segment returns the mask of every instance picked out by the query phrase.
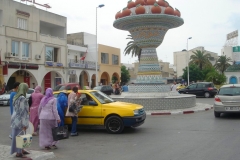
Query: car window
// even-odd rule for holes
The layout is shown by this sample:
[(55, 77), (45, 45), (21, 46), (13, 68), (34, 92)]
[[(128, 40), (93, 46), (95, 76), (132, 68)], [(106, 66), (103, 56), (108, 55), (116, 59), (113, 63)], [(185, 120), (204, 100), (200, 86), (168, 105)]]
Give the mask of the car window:
[(205, 88), (206, 87), (205, 84), (199, 83), (198, 85), (197, 83), (197, 88)]
[(54, 91), (58, 91), (62, 86), (63, 85), (58, 85), (52, 90)]
[(111, 90), (113, 88), (111, 86), (107, 86), (107, 90)]
[(71, 86), (69, 85), (68, 87), (67, 85), (65, 89), (67, 90), (71, 90)]
[(218, 95), (234, 96), (240, 95), (240, 87), (223, 87), (225, 88), (220, 88), (220, 91), (219, 89)]
[(27, 93), (28, 94), (32, 94), (34, 91), (35, 90), (29, 89)]
[(94, 92), (89, 93), (96, 98), (96, 100), (97, 98), (99, 102), (103, 104), (108, 103), (114, 102), (114, 100), (102, 92), (98, 91), (94, 91)]
[(193, 84), (188, 87), (188, 88), (192, 89), (196, 88), (197, 84)]
[(101, 90), (102, 86), (96, 86), (98, 87), (94, 87), (93, 90)]
[(103, 86), (101, 91), (106, 91), (107, 89), (107, 87), (105, 86)]

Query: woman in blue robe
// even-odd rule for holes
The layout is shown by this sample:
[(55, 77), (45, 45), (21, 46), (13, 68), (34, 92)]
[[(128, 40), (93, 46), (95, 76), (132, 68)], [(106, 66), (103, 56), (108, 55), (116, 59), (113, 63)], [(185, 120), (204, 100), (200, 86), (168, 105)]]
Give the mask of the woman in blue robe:
[(60, 92), (60, 93), (57, 98), (57, 108), (59, 116), (60, 116), (61, 122), (59, 125), (62, 126), (64, 126), (65, 110), (68, 106), (68, 98), (65, 92)]

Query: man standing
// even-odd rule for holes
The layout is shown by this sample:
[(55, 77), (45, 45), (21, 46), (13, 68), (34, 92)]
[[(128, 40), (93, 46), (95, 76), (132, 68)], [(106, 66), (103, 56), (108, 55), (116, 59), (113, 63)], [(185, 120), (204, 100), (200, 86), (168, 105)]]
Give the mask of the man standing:
[(171, 87), (171, 91), (177, 91), (177, 86), (175, 81)]
[[(20, 84), (19, 82), (15, 82), (13, 86), (14, 87), (13, 90), (10, 95), (10, 101), (9, 99), (10, 109), (10, 113), (12, 116), (13, 112), (13, 99), (17, 92), (18, 88)], [(11, 134), (10, 133), (9, 138), (12, 138)]]

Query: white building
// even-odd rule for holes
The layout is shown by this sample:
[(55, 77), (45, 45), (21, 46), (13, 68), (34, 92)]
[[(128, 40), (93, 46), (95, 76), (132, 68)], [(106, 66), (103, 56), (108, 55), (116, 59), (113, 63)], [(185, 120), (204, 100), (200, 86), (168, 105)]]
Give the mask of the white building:
[(238, 30), (232, 32), (228, 34), (227, 33), (226, 39), (226, 43), (224, 47), (223, 47), (221, 51), (221, 55), (226, 55), (226, 57), (231, 59), (230, 65), (231, 63), (232, 65), (225, 71), (225, 75), (227, 78), (226, 83), (233, 84), (239, 84), (240, 82), (240, 46), (238, 46), (238, 43), (240, 39), (238, 35)]
[(210, 51), (205, 50), (204, 47), (197, 47), (192, 49), (187, 52), (188, 51), (180, 51), (174, 52), (174, 65), (176, 68), (177, 76), (178, 78), (182, 76), (183, 74), (183, 70), (186, 66), (187, 68), (188, 59), (190, 59), (191, 55), (194, 55), (193, 51), (194, 53), (196, 50), (205, 51), (205, 53), (209, 53), (210, 54), (212, 58), (208, 60), (210, 60), (210, 61), (213, 65), (215, 64), (217, 59), (218, 59), (218, 54)]
[(15, 81), (28, 83), (31, 88), (33, 83), (36, 85), (41, 85), (45, 89), (49, 87), (53, 88), (59, 83), (64, 83), (67, 78), (67, 74), (64, 68), (67, 64), (66, 54), (67, 48), (66, 32), (67, 22), (67, 18), (38, 8), (11, 0), (0, 0), (0, 41), (1, 59), (4, 63), (3, 70), (4, 80), (11, 90)]

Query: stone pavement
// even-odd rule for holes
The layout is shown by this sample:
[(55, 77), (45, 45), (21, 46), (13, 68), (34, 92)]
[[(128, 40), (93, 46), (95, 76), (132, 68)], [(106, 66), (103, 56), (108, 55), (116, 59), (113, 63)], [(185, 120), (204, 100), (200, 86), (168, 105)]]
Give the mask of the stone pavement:
[(184, 114), (189, 114), (197, 112), (206, 111), (213, 109), (213, 105), (198, 103), (196, 103), (196, 106), (191, 108), (182, 109), (168, 110), (150, 110), (146, 111), (147, 115), (153, 115), (151, 116), (158, 115), (169, 115)]
[[(31, 153), (28, 155), (26, 155), (34, 160), (46, 160), (54, 158), (55, 156), (53, 152), (43, 152), (41, 151), (27, 150)], [(15, 155), (16, 154), (10, 155), (10, 146), (2, 145), (0, 145), (0, 160), (24, 160), (24, 158), (16, 158)], [(27, 160), (26, 158), (25, 160)]]

